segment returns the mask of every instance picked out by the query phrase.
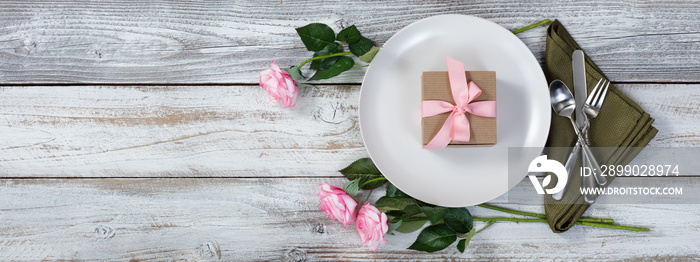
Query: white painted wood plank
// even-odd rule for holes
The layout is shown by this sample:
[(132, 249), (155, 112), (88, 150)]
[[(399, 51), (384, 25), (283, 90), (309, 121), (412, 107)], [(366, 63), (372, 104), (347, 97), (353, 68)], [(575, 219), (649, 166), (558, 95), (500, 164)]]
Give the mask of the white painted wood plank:
[[(169, 86), (165, 87), (133, 86), (33, 86), (29, 87), (3, 87), (0, 92), (0, 176), (7, 177), (259, 177), (282, 176), (329, 176), (340, 175), (336, 171), (358, 158), (367, 157), (357, 119), (359, 90), (358, 86), (323, 86), (320, 90), (306, 89), (301, 93), (296, 108), (284, 109), (269, 100), (258, 86)], [(700, 145), (700, 113), (700, 85), (665, 85), (622, 85), (621, 89), (635, 99), (657, 119), (655, 125), (660, 131), (651, 144), (660, 147), (688, 147)]]
[(237, 87), (208, 86), (140, 87), (72, 87), (9, 87), (2, 89), (2, 115), (0, 121), (3, 131), (0, 171), (4, 176), (106, 176), (113, 177), (164, 176), (168, 177), (197, 176), (287, 176), (332, 175), (352, 161), (366, 156), (359, 129), (357, 117), (357, 86), (323, 87), (322, 92), (309, 89), (301, 92), (298, 105), (292, 109), (284, 109), (268, 99), (266, 93), (257, 86)]
[(700, 85), (647, 85), (618, 85), (618, 88), (635, 101), (647, 112), (655, 119), (653, 124), (659, 131), (655, 138), (650, 142), (649, 146), (654, 147), (695, 147), (700, 146), (700, 101)]
[[(292, 29), (313, 22), (332, 24), (337, 29), (355, 23), (365, 35), (381, 44), (397, 31), (414, 21), (439, 14), (468, 14), (488, 19), (510, 29), (515, 29), (546, 18), (561, 20), (585, 50), (613, 81), (700, 81), (700, 20), (700, 6), (698, 1), (567, 0), (554, 2), (542, 0), (524, 2), (513, 0), (455, 2), (443, 1), (431, 2), (399, 1), (371, 3), (360, 1), (241, 1), (208, 2), (188, 1), (73, 1), (3, 1), (0, 16), (0, 83), (256, 83), (258, 71), (267, 67), (272, 59), (285, 66), (298, 64), (310, 56)], [(544, 52), (544, 27), (519, 35), (541, 62)], [(366, 69), (356, 68), (330, 81), (336, 83), (359, 83)]]
[[(565, 233), (555, 234), (543, 223), (499, 223), (477, 235), (472, 241), (465, 254), (460, 254), (453, 245), (445, 251), (429, 254), (406, 250), (418, 233), (387, 236), (388, 244), (380, 248), (380, 252), (374, 253), (362, 247), (353, 225), (344, 230), (340, 223), (329, 220), (319, 208), (318, 185), (326, 181), (339, 186), (346, 180), (339, 178), (217, 179), (2, 179), (0, 194), (0, 260), (195, 260), (248, 261), (351, 261), (385, 259), (420, 261), (440, 261), (458, 259), (499, 260), (527, 259), (532, 260), (578, 260), (582, 258), (594, 260), (663, 260), (674, 258), (685, 260), (699, 258), (700, 229), (697, 225), (700, 209), (697, 205), (596, 205), (587, 212), (591, 216), (613, 218), (620, 224), (651, 227), (651, 232), (642, 233), (577, 226)], [(504, 214), (474, 207), (469, 210), (476, 216), (490, 217)], [(700, 190), (700, 182), (694, 178), (679, 178), (685, 181), (686, 190)], [(502, 205), (511, 208), (534, 212), (543, 212), (542, 205), (526, 206)], [(530, 182), (525, 180), (514, 190), (532, 190)], [(383, 194), (380, 189), (372, 198)]]

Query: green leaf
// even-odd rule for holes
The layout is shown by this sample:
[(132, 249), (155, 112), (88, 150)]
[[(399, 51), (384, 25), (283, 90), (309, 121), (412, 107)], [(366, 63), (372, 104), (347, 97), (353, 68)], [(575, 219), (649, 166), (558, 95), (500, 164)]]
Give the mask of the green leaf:
[(458, 243), (457, 245), (457, 249), (462, 253), (464, 252), (466, 247), (466, 243), (465, 239), (461, 239)]
[(403, 221), (400, 226), (395, 229), (395, 231), (402, 233), (409, 233), (414, 232), (422, 228), (428, 221), (429, 220), (416, 220), (414, 221)]
[(423, 202), (419, 200), (415, 200), (417, 201), (419, 206), (423, 207), (424, 206), (435, 207), (435, 205), (430, 204)]
[(347, 194), (353, 197), (355, 197), (357, 194), (359, 190), (359, 184), (360, 180), (359, 179), (355, 179), (344, 184), (343, 189)]
[(383, 196), (376, 201), (374, 206), (381, 210), (403, 210), (410, 206), (417, 206), (417, 202), (413, 199), (408, 197), (391, 197)]
[(352, 54), (358, 57), (359, 57), (367, 53), (374, 47), (374, 43), (369, 39), (363, 37), (362, 39), (361, 39), (357, 42), (353, 44), (349, 44), (349, 49)]
[(453, 232), (450, 228), (443, 224), (438, 225), (433, 225), (425, 228), (419, 235), (416, 240), (409, 248), (415, 250), (429, 252), (429, 253), (445, 249), (447, 247), (456, 241), (457, 237), (454, 231)]
[(370, 50), (363, 55), (359, 57), (359, 60), (368, 63), (370, 63), (373, 59), (377, 53), (381, 48), (379, 47), (373, 46)]
[(306, 47), (310, 51), (318, 51), (322, 49), (326, 46), (335, 41), (335, 32), (328, 26), (324, 24), (318, 23), (312, 23), (302, 27), (296, 28), (296, 30), (302, 41)]
[(426, 214), (430, 220), (431, 224), (435, 224), (439, 221), (445, 217), (448, 211), (448, 208), (438, 206), (432, 207), (428, 206), (425, 206), (421, 207), (422, 212)]
[(289, 73), (293, 80), (297, 81), (300, 80), (303, 76), (300, 70), (297, 66), (292, 66), (288, 68), (283, 69)]
[(403, 222), (402, 220), (398, 220), (397, 222), (393, 223), (389, 223), (389, 227), (387, 233), (385, 234), (389, 234), (393, 235), (393, 231), (394, 231), (399, 227), (400, 227)]
[[(401, 210), (406, 216), (410, 216), (419, 215), (419, 214), (424, 216), (420, 206), (418, 205), (408, 205), (407, 207), (402, 210)], [(427, 217), (426, 215), (425, 217)]]
[[(367, 181), (378, 178), (383, 176), (379, 170), (376, 167), (370, 158), (362, 158), (354, 162), (347, 167), (339, 171), (341, 173), (350, 180), (360, 179), (360, 189), (368, 190), (379, 187), (385, 184), (387, 180), (382, 180), (376, 181), (364, 186), (362, 184)], [(345, 57), (349, 59), (349, 57)]]
[(338, 41), (342, 41), (348, 43), (348, 44), (352, 44), (356, 43), (362, 39), (362, 35), (360, 33), (357, 29), (355, 25), (350, 26), (344, 29), (339, 32), (336, 38)]
[(395, 211), (389, 211), (385, 212), (390, 219), (389, 218), (389, 222), (396, 222), (396, 221), (401, 219), (402, 220), (405, 216), (403, 212), (401, 211), (393, 210)]
[(473, 218), (470, 213), (466, 208), (449, 208), (445, 217), (445, 224), (451, 229), (455, 232), (460, 233), (466, 233), (470, 232), (473, 228)]
[[(330, 57), (328, 58), (314, 60), (311, 62), (310, 69), (318, 70), (325, 69), (329, 67), (337, 61), (340, 57)], [(314, 53), (313, 57), (317, 57), (322, 56), (338, 53), (343, 51), (342, 47), (338, 42), (334, 42), (327, 45), (321, 50)]]
[(421, 202), (409, 196), (398, 189), (393, 184), (389, 183), (387, 187), (386, 193), (384, 197), (379, 198), (383, 200), (379, 202), (380, 205), (389, 204), (396, 202), (402, 202), (400, 206), (388, 207), (392, 211), (388, 211), (395, 215), (404, 219), (416, 215), (421, 215), (425, 218), (426, 217), (423, 212), (420, 206)]
[(389, 183), (387, 186), (386, 193), (385, 195), (391, 197), (409, 197), (408, 195), (404, 193), (393, 185), (394, 184)]
[(334, 56), (336, 57), (331, 57), (312, 61), (311, 66), (310, 64), (310, 69), (319, 70), (327, 69), (328, 68), (337, 62), (340, 58), (340, 56)]
[(347, 56), (339, 56), (339, 58), (336, 62), (326, 69), (317, 71), (309, 80), (319, 80), (331, 78), (340, 74), (341, 73), (350, 69), (354, 66), (354, 60)]
[(464, 251), (468, 245), (469, 245), (470, 241), (476, 233), (476, 229), (472, 228), (464, 239), (461, 240), (460, 243), (464, 242), (463, 247), (460, 248), (459, 244), (458, 246), (458, 250), (459, 248), (460, 252), (464, 252)]
[(302, 87), (313, 87), (317, 89), (317, 90), (319, 89), (318, 86), (312, 84), (302, 83), (297, 83), (297, 86)]

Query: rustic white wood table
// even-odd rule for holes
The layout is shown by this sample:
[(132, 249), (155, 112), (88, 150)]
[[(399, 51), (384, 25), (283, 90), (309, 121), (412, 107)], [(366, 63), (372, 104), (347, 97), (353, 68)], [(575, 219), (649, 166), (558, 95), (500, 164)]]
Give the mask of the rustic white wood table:
[[(587, 215), (614, 218), (619, 224), (651, 227), (652, 232), (642, 233), (577, 226), (563, 234), (553, 234), (546, 224), (500, 223), (478, 235), (462, 255), (453, 247), (431, 255), (406, 249), (418, 233), (388, 236), (388, 243), (375, 254), (362, 246), (354, 229), (345, 229), (319, 211), (318, 185), (325, 181), (339, 186), (346, 180), (336, 171), (367, 154), (358, 127), (358, 96), (364, 68), (356, 68), (322, 85), (320, 90), (302, 89), (296, 108), (284, 109), (271, 102), (257, 85), (258, 74), (273, 58), (281, 65), (297, 64), (309, 56), (293, 29), (311, 22), (329, 23), (336, 29), (353, 24), (380, 45), (405, 25), (428, 16), (452, 13), (479, 16), (513, 29), (547, 18), (560, 20), (609, 78), (653, 116), (659, 132), (650, 146), (700, 147), (700, 1), (631, 0), (593, 1), (370, 1), (219, 1), (208, 3), (181, 1), (5, 1), (0, 3), (0, 233), (0, 260), (194, 260), (371, 261), (379, 259), (414, 261), (531, 259), (536, 260), (633, 260), (698, 259), (700, 255), (700, 205), (595, 205)], [(542, 62), (545, 26), (518, 35)], [(700, 190), (697, 177), (689, 176), (673, 180), (689, 190)], [(542, 205), (504, 205), (518, 210), (543, 212)], [(489, 216), (494, 213), (471, 207), (475, 215)], [(527, 180), (513, 190), (529, 190)]]

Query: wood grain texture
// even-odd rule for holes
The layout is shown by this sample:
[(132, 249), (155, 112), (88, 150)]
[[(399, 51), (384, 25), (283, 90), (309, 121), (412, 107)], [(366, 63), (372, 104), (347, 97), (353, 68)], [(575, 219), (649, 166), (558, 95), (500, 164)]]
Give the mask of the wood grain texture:
[[(340, 175), (337, 171), (356, 159), (367, 156), (358, 124), (358, 108), (359, 86), (322, 86), (320, 90), (305, 89), (301, 92), (295, 108), (284, 109), (269, 100), (264, 92), (257, 86), (167, 86), (163, 87), (143, 86), (34, 86), (30, 87), (4, 87), (0, 89), (0, 172), (2, 177), (269, 177), (292, 176), (329, 176)], [(700, 104), (700, 85), (620, 85), (621, 89), (642, 105), (656, 119), (655, 126), (661, 131), (650, 145), (661, 147), (688, 147), (700, 145), (700, 131), (697, 127)]]
[(3, 135), (0, 162), (0, 172), (5, 176), (86, 176), (127, 177), (150, 176), (181, 177), (206, 176), (222, 177), (235, 176), (287, 176), (332, 175), (352, 161), (366, 156), (359, 129), (357, 117), (357, 86), (323, 87), (322, 91), (307, 89), (301, 92), (298, 105), (292, 109), (284, 109), (269, 100), (265, 92), (257, 86), (237, 87), (210, 86), (194, 87), (185, 86), (159, 87), (119, 87), (99, 86), (71, 87), (6, 87), (2, 89), (3, 112), (0, 121)]
[[(318, 208), (317, 186), (325, 181), (339, 186), (347, 180), (339, 178), (289, 178), (255, 179), (216, 178), (212, 179), (54, 179), (1, 180), (0, 203), (0, 260), (209, 260), (232, 261), (349, 261), (387, 259), (406, 261), (439, 261), (460, 259), (497, 260), (527, 259), (538, 260), (576, 260), (582, 257), (598, 260), (662, 260), (674, 257), (681, 259), (698, 259), (699, 228), (691, 221), (700, 215), (698, 205), (597, 205), (588, 212), (589, 216), (613, 218), (620, 224), (651, 227), (652, 231), (646, 233), (622, 231), (578, 226), (563, 234), (555, 234), (543, 223), (498, 223), (475, 237), (464, 255), (453, 246), (444, 251), (428, 254), (405, 249), (415, 240), (417, 233), (387, 236), (388, 244), (380, 248), (381, 252), (374, 253), (361, 246), (358, 236), (352, 225), (345, 230), (340, 223), (332, 221)], [(700, 190), (700, 181), (694, 178), (678, 178), (686, 191)], [(502, 216), (502, 213), (471, 207), (474, 216)], [(543, 212), (542, 205), (508, 207), (531, 212)], [(529, 180), (524, 180), (514, 190), (533, 190)], [(372, 198), (383, 194), (380, 189)]]
[[(258, 72), (267, 67), (272, 59), (284, 66), (298, 64), (310, 56), (293, 29), (311, 22), (332, 24), (336, 30), (355, 23), (363, 34), (381, 44), (397, 31), (414, 21), (439, 14), (463, 14), (480, 16), (512, 30), (546, 18), (561, 20), (584, 49), (613, 81), (700, 82), (700, 2), (696, 1), (632, 0), (536, 1), (499, 0), (495, 1), (417, 1), (407, 0), (378, 3), (359, 0), (347, 1), (284, 1), (274, 0), (249, 2), (241, 0), (217, 2), (181, 1), (71, 1), (2, 1), (0, 14), (0, 83), (255, 83), (258, 79)], [(541, 27), (518, 35), (541, 62), (543, 57), (545, 28)], [(340, 83), (360, 83), (365, 69), (357, 68), (327, 82)]]

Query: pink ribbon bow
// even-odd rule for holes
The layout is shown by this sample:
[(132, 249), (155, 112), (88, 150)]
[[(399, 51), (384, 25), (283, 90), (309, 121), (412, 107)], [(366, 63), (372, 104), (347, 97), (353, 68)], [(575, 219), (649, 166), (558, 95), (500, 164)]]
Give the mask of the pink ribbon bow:
[(487, 101), (471, 102), (481, 94), (480, 88), (473, 82), (467, 83), (464, 68), (464, 64), (447, 56), (447, 61), (448, 75), (452, 93), (456, 105), (444, 101), (434, 100), (430, 100), (422, 101), (421, 113), (423, 118), (429, 117), (451, 111), (451, 113), (439, 131), (435, 136), (423, 149), (432, 149), (445, 148), (452, 141), (470, 142), (470, 125), (465, 113), (486, 117), (496, 117), (496, 101)]

